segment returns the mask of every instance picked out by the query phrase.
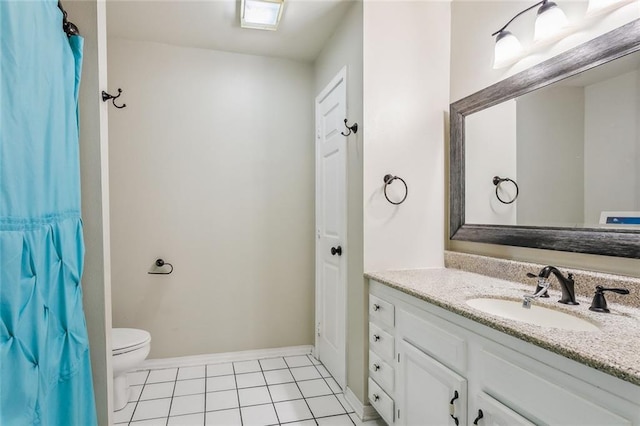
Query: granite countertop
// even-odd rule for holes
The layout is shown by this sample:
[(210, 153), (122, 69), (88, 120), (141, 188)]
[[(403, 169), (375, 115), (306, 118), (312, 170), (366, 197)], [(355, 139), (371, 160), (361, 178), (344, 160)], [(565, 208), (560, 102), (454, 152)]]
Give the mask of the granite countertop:
[(522, 294), (533, 292), (535, 286), (527, 285), (454, 269), (437, 268), (429, 269), (375, 272), (365, 273), (366, 277), (482, 324), (541, 347), (636, 385), (640, 385), (640, 309), (613, 303), (607, 304), (612, 313), (599, 313), (590, 311), (591, 298), (576, 297), (580, 305), (570, 306), (557, 303), (561, 294), (555, 278), (551, 278), (550, 299), (534, 299), (534, 304), (573, 314), (596, 325), (601, 331), (573, 331), (537, 326), (488, 314), (475, 309), (465, 303), (470, 299), (488, 297), (522, 301)]

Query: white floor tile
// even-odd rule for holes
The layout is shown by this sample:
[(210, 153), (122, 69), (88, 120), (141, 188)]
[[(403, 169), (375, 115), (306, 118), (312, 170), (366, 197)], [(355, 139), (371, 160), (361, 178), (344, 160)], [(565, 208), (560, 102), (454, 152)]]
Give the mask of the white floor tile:
[(342, 393), (343, 391), (335, 380), (336, 379), (331, 378), (327, 378), (326, 381), (329, 386), (334, 393)]
[(167, 420), (166, 418), (156, 418), (158, 419), (153, 419), (137, 421), (131, 422), (130, 425), (139, 426), (166, 426)]
[(304, 397), (306, 398), (333, 394), (332, 390), (329, 387), (326, 383), (324, 379), (317, 379), (313, 380), (298, 382), (298, 385)]
[(244, 389), (239, 389), (238, 392), (240, 402), (240, 406), (260, 405), (261, 404), (272, 403), (271, 398), (267, 386), (263, 386), (261, 387), (256, 387)]
[(280, 422), (285, 423), (305, 420), (314, 418), (308, 407), (304, 399), (299, 400), (279, 402), (274, 404)]
[(317, 426), (316, 421), (312, 419), (308, 420), (307, 420), (296, 422), (292, 422), (284, 424), (284, 425), (289, 426)]
[(134, 412), (132, 420), (136, 421), (157, 418), (164, 418), (168, 417), (171, 402), (171, 398), (167, 398), (163, 399), (158, 399), (146, 401), (141, 401), (137, 403), (137, 406)]
[(184, 367), (179, 368), (178, 373), (177, 380), (184, 380), (200, 378), (204, 378), (206, 375), (206, 367), (204, 366)]
[(240, 374), (254, 372), (260, 372), (261, 370), (259, 362), (256, 360), (250, 360), (252, 361), (247, 361), (235, 362), (233, 363), (235, 374)]
[(244, 388), (260, 386), (265, 386), (266, 384), (265, 379), (261, 371), (257, 373), (253, 373), (241, 374), (236, 375), (236, 379), (238, 388)]
[(348, 413), (354, 413), (354, 410), (350, 404), (349, 404), (344, 396), (345, 395), (341, 393), (335, 395), (341, 404), (345, 409), (347, 412)]
[(349, 416), (345, 414), (345, 415), (326, 417), (317, 419), (318, 425), (321, 426), (353, 426), (353, 422)]
[(208, 392), (219, 391), (224, 390), (235, 389), (236, 385), (235, 376), (231, 375), (232, 376), (225, 376), (211, 377), (207, 378), (206, 388)]
[(299, 399), (304, 398), (300, 392), (296, 383), (284, 383), (286, 384), (268, 385), (269, 389), (273, 402), (279, 402), (283, 401)]
[(247, 407), (242, 407), (241, 410), (242, 422), (243, 426), (263, 426), (277, 424), (278, 421), (274, 407), (271, 403), (266, 405), (262, 405)]
[(210, 412), (206, 412), (206, 425), (209, 426), (241, 426), (242, 424), (239, 409), (234, 409), (232, 410), (226, 410)]
[(326, 378), (331, 377), (332, 377), (328, 370), (322, 365), (317, 365), (316, 367), (320, 373), (322, 377)]
[(134, 385), (129, 387), (130, 389), (129, 401), (135, 401), (139, 400), (142, 392), (143, 386), (144, 385)]
[(170, 417), (169, 418), (167, 426), (204, 426), (204, 413), (195, 413), (197, 414), (192, 414), (180, 416)]
[(306, 366), (308, 367), (303, 367), (291, 368), (291, 372), (296, 381), (308, 380), (321, 378), (320, 374), (314, 366)]
[(148, 369), (144, 371), (140, 371), (129, 373), (127, 375), (127, 381), (129, 385), (137, 385), (144, 384), (149, 374), (149, 373)]
[(147, 400), (165, 398), (172, 398), (175, 382), (164, 382), (162, 383), (157, 383), (149, 384), (145, 385), (140, 396), (140, 400)]
[(287, 364), (285, 363), (284, 358), (280, 357), (281, 358), (275, 358), (263, 359), (259, 361), (261, 366), (264, 371), (280, 369), (284, 369), (288, 368)]
[(205, 378), (198, 378), (200, 379), (181, 380), (177, 381), (174, 392), (174, 396), (179, 396), (190, 395), (194, 394), (205, 393)]
[(136, 404), (135, 402), (129, 402), (124, 408), (120, 410), (113, 413), (113, 419), (114, 423), (122, 423), (126, 422), (127, 423), (131, 420)]
[(226, 363), (222, 364), (215, 364), (207, 365), (206, 369), (207, 377), (219, 376), (230, 375), (234, 374), (233, 367), (232, 363)]
[(283, 370), (279, 370), (265, 371), (264, 374), (267, 384), (271, 385), (274, 384), (279, 384), (284, 383), (295, 382), (293, 377), (288, 369)]
[(311, 398), (306, 399), (312, 412), (316, 418), (321, 417), (331, 416), (343, 414), (346, 414), (346, 410), (342, 406), (338, 400), (333, 394), (328, 396), (323, 396)]
[(165, 369), (151, 370), (148, 378), (146, 383), (157, 383), (162, 382), (175, 381), (177, 376), (177, 368), (168, 368), (170, 369)]
[(199, 413), (205, 411), (205, 394), (199, 394), (195, 395), (182, 396), (174, 397), (171, 404), (170, 416), (177, 416), (186, 414)]
[(305, 355), (301, 355), (303, 356), (298, 356), (286, 357), (284, 358), (287, 364), (290, 368), (297, 367), (307, 366), (311, 366), (312, 364), (311, 360)]
[(223, 410), (240, 407), (239, 406), (237, 389), (223, 391), (207, 393), (206, 398), (206, 411), (212, 411)]

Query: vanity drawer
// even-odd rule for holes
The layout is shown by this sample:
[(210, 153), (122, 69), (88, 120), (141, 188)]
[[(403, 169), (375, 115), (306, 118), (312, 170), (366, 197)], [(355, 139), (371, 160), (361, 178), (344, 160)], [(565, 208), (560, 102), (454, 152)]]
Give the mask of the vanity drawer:
[(385, 421), (390, 425), (394, 423), (394, 401), (379, 387), (375, 381), (369, 378), (368, 383), (368, 397), (371, 404)]
[(394, 344), (394, 337), (370, 321), (369, 326), (369, 339), (370, 349), (377, 353), (381, 357), (385, 360), (392, 361), (395, 355)]
[(369, 350), (369, 374), (383, 389), (389, 393), (393, 393), (394, 389), (394, 369), (374, 352)]
[(379, 324), (383, 324), (393, 328), (395, 324), (395, 309), (394, 305), (379, 298), (370, 294), (369, 305), (369, 312), (370, 320), (375, 322)]

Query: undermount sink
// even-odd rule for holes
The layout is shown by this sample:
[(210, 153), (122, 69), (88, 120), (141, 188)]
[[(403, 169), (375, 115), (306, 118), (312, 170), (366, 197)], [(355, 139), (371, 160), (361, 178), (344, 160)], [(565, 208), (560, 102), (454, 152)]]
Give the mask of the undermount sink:
[(547, 308), (534, 304), (528, 309), (522, 307), (522, 301), (505, 300), (494, 298), (478, 298), (471, 299), (466, 302), (470, 307), (489, 314), (521, 322), (544, 327), (549, 327), (575, 331), (599, 331), (599, 328), (592, 323), (576, 316), (556, 310)]

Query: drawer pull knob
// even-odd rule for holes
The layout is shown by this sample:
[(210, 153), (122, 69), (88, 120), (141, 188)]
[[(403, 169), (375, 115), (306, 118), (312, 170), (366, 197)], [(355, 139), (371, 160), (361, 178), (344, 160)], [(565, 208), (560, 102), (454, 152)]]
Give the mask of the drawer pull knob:
[(373, 394), (373, 399), (374, 401), (378, 401), (379, 400), (379, 396), (377, 394)]
[(380, 365), (376, 364), (373, 364), (373, 368), (375, 372), (376, 371), (380, 370), (381, 366), (380, 368)]
[(380, 340), (380, 336), (378, 335), (373, 335), (373, 338), (375, 342), (379, 341)]
[(480, 419), (482, 419), (484, 417), (483, 412), (480, 408), (478, 411), (478, 415), (474, 421), (473, 424), (477, 426)]
[(373, 310), (375, 311), (379, 311), (380, 309), (380, 305), (376, 304), (373, 305)]
[(454, 401), (459, 398), (459, 394), (458, 391), (454, 391), (454, 395), (452, 399), (450, 401), (450, 405), (449, 409), (451, 418), (453, 419), (456, 426), (460, 425), (459, 424), (459, 420), (455, 415), (455, 408)]

